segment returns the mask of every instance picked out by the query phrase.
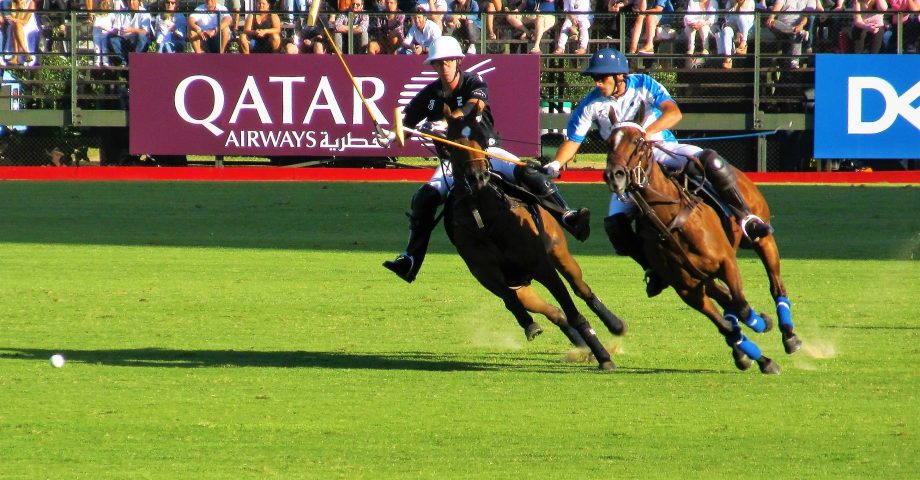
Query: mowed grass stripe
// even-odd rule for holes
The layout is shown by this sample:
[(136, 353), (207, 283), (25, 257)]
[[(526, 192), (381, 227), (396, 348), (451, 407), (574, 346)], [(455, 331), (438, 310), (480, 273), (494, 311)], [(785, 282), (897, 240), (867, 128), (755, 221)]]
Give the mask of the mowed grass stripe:
[[(918, 325), (915, 319), (920, 280), (917, 260), (920, 197), (916, 188), (765, 186), (773, 211), (796, 323), (806, 347), (794, 356), (784, 356), (777, 331), (751, 337), (784, 368), (779, 378), (737, 371), (713, 327), (669, 292), (653, 300), (644, 299), (640, 270), (629, 259), (613, 257), (599, 224), (608, 196), (602, 185), (562, 186), (572, 201), (595, 209), (595, 231), (588, 243), (572, 245), (591, 284), (611, 308), (630, 322), (630, 334), (620, 340), (600, 331), (620, 370), (603, 375), (590, 363), (568, 363), (565, 339), (543, 319), (547, 332), (530, 344), (498, 301), (474, 282), (439, 230), (420, 280), (407, 286), (378, 265), (402, 247), (407, 226), (403, 214), (415, 184), (5, 183), (0, 261), (3, 266), (0, 333), (0, 477), (5, 478), (555, 478), (574, 475), (637, 478), (724, 478), (744, 475), (762, 478), (912, 478), (918, 470)], [(741, 260), (747, 294), (757, 309), (772, 313), (766, 278), (758, 261), (747, 254)], [(69, 358), (63, 369), (53, 369), (46, 360), (59, 351)]]

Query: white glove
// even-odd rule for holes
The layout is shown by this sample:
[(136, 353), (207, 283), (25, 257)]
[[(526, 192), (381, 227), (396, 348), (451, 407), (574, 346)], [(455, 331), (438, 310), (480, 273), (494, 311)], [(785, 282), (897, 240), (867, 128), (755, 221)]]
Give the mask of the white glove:
[(562, 167), (559, 161), (555, 161), (555, 160), (543, 166), (544, 170), (549, 177), (554, 178), (558, 178), (560, 175), (560, 170)]
[(422, 125), (422, 129), (430, 131), (435, 133), (446, 134), (447, 128), (447, 122), (443, 120), (433, 121), (427, 122)]
[(396, 139), (396, 133), (385, 129), (379, 129), (376, 133), (376, 138), (378, 145), (387, 148), (391, 147)]

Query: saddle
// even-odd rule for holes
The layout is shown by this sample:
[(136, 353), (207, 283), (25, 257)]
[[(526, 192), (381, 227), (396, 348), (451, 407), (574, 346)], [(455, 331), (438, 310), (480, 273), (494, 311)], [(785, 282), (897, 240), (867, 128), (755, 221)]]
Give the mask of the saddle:
[(718, 216), (724, 232), (730, 241), (733, 237), (733, 226), (734, 222), (732, 213), (725, 202), (721, 200), (720, 196), (710, 182), (704, 177), (693, 176), (685, 171), (684, 172), (669, 174), (669, 176), (678, 186), (682, 190), (689, 196), (708, 205), (715, 211)]
[[(531, 216), (541, 235), (544, 235), (544, 227), (539, 208), (541, 204), (538, 197), (526, 189), (510, 181), (503, 175), (497, 172), (491, 172), (492, 179), (489, 183), (489, 187), (494, 193), (499, 202), (509, 210), (520, 207), (524, 208)], [(443, 213), (445, 222), (455, 222), (455, 214), (453, 208), (455, 195), (453, 187), (448, 193), (447, 199)], [(460, 224), (474, 231), (482, 229), (475, 222), (470, 220), (466, 221), (458, 219)], [(484, 224), (484, 233), (488, 233), (489, 225)]]

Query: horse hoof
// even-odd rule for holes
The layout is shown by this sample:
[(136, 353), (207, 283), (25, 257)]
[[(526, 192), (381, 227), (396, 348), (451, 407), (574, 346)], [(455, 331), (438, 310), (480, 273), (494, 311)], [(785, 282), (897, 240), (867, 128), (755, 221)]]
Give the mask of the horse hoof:
[(600, 362), (598, 367), (600, 370), (607, 371), (612, 371), (616, 369), (616, 366), (612, 360), (607, 360), (609, 361)]
[(760, 333), (765, 333), (770, 331), (772, 330), (774, 326), (774, 322), (772, 318), (768, 315), (763, 313), (760, 313), (761, 318), (764, 320), (765, 324), (764, 330)]
[(770, 374), (777, 375), (781, 373), (780, 369), (777, 363), (766, 357), (762, 357), (763, 362), (758, 362), (758, 364), (762, 374)]
[(788, 338), (784, 333), (783, 343), (784, 349), (787, 354), (792, 354), (801, 349), (802, 343), (797, 336), (793, 333)]
[(802, 345), (801, 340), (797, 337), (796, 333), (787, 327), (781, 325), (780, 329), (782, 332), (782, 340), (784, 348), (786, 354), (790, 354), (794, 353), (800, 349)]
[(628, 330), (628, 326), (627, 323), (619, 319), (619, 323), (608, 325), (608, 329), (613, 335), (617, 336), (621, 336), (625, 335)]
[(736, 346), (732, 348), (732, 355), (735, 365), (739, 370), (744, 371), (748, 370), (752, 365), (752, 360), (742, 351)]
[(528, 341), (532, 341), (538, 336), (543, 333), (543, 329), (538, 323), (532, 323), (525, 328), (525, 334)]

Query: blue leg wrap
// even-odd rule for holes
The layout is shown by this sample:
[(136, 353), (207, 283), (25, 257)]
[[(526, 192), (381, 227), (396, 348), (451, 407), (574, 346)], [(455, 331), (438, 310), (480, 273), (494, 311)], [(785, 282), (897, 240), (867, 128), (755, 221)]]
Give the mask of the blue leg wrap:
[(742, 334), (740, 328), (737, 323), (733, 321), (734, 327), (735, 327), (731, 335), (725, 338), (726, 344), (730, 347), (737, 346), (742, 351), (751, 359), (755, 361), (759, 360), (763, 354), (757, 345)]
[(792, 329), (793, 325), (791, 311), (791, 303), (786, 296), (781, 296), (776, 299), (776, 308), (778, 320), (780, 325)]
[[(747, 326), (757, 333), (762, 333), (766, 328), (766, 323), (763, 318), (756, 313), (753, 309), (750, 308), (748, 317), (741, 321)], [(738, 315), (734, 312), (726, 310), (724, 316), (725, 319), (730, 321), (735, 326), (737, 326), (739, 320)]]

